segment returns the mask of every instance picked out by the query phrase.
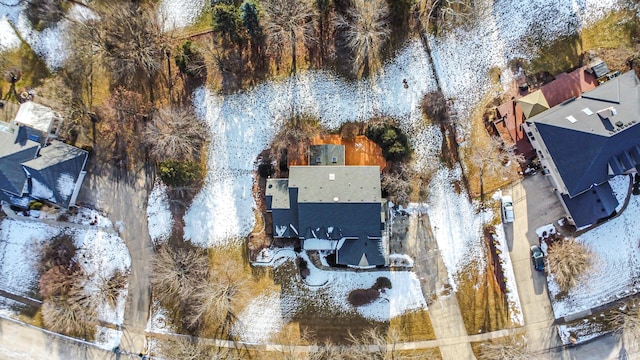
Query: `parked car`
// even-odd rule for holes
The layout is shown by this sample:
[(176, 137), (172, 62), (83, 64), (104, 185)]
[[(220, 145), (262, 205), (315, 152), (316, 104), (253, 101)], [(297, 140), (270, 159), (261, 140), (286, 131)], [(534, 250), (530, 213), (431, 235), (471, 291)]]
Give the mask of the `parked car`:
[(544, 254), (541, 249), (539, 245), (534, 245), (530, 248), (532, 260), (535, 270), (540, 271), (544, 271), (545, 266), (544, 263)]
[(501, 198), (502, 218), (504, 223), (512, 223), (514, 220), (514, 213), (512, 197), (510, 196), (504, 196)]

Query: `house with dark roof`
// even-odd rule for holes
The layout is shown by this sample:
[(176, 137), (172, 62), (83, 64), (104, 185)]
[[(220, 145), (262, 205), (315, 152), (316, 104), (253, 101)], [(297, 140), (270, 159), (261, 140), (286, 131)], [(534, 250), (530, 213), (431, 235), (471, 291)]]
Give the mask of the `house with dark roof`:
[(528, 119), (523, 125), (523, 129), (536, 151), (542, 166), (564, 207), (569, 221), (576, 226), (580, 227), (595, 223), (614, 214), (618, 203), (608, 182), (612, 176), (636, 173), (640, 164), (640, 95), (638, 78), (632, 70), (582, 94), (579, 98), (568, 100)]
[(14, 121), (10, 124), (0, 124), (0, 199), (12, 205), (27, 209), (31, 200), (45, 201), (66, 208), (75, 204), (82, 182), (86, 173), (84, 169), (88, 156), (87, 151), (71, 146), (57, 140), (49, 140), (50, 124), (40, 128), (34, 128), (24, 125), (30, 118), (23, 117), (19, 123)]
[(385, 227), (385, 200), (381, 197), (380, 170), (379, 166), (312, 165), (308, 166), (290, 166), (288, 179), (268, 179), (266, 190), (267, 211), (271, 214), (274, 238), (300, 238), (303, 250), (320, 250), (335, 251), (336, 264), (355, 267), (366, 267), (383, 266), (388, 263), (383, 238), (383, 231)]

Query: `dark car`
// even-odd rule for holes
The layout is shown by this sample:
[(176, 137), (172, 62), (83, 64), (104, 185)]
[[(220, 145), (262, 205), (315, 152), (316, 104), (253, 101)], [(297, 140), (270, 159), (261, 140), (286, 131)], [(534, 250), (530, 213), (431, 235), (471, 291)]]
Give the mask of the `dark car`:
[(530, 247), (532, 260), (535, 270), (540, 271), (544, 271), (544, 255), (539, 245), (534, 245)]

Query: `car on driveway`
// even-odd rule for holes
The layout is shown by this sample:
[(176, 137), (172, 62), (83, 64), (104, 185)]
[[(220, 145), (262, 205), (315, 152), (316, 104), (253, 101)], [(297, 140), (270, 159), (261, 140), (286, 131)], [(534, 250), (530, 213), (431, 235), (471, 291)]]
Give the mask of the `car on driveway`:
[(502, 218), (504, 223), (512, 223), (514, 220), (514, 214), (513, 201), (511, 196), (504, 196), (501, 198)]
[(545, 266), (544, 261), (544, 254), (541, 249), (539, 245), (534, 245), (530, 247), (531, 253), (531, 255), (534, 268), (538, 271), (544, 271)]

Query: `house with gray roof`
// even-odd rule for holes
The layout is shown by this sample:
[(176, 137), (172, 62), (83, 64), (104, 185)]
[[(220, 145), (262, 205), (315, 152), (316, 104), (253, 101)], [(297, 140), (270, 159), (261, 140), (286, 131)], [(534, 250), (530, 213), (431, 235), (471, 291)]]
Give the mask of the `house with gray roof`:
[(84, 169), (88, 156), (87, 151), (71, 146), (60, 141), (54, 140), (45, 142), (42, 137), (34, 134), (44, 134), (48, 140), (48, 129), (34, 129), (14, 121), (10, 124), (0, 125), (0, 199), (12, 205), (27, 209), (31, 200), (37, 200), (46, 201), (61, 207), (67, 208), (75, 204), (82, 182), (86, 173)]
[(544, 172), (548, 177), (564, 207), (569, 221), (577, 227), (593, 224), (614, 214), (616, 208), (619, 204), (607, 180), (614, 176), (636, 173), (640, 163), (640, 96), (638, 79), (634, 71), (629, 71), (585, 93), (581, 97), (566, 101), (527, 120), (522, 126), (537, 153)]
[(381, 197), (380, 170), (379, 166), (352, 166), (314, 165), (312, 166), (290, 166), (288, 179), (268, 179), (266, 191), (267, 210), (272, 216), (274, 238), (297, 238), (301, 240), (302, 248), (306, 250), (322, 250), (335, 251), (337, 265), (363, 267), (384, 266), (388, 262), (382, 235), (385, 228), (385, 200)]

